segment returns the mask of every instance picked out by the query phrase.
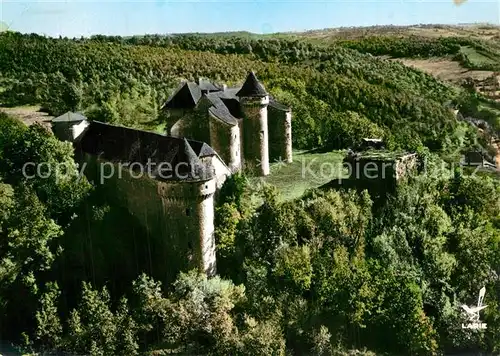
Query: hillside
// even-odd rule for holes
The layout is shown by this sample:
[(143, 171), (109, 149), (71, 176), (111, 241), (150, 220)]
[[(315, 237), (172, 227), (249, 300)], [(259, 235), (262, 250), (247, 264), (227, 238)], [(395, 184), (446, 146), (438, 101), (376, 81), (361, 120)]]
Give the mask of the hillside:
[(465, 87), (478, 95), (464, 105), (460, 105), (462, 114), (466, 116), (472, 116), (486, 121), (491, 124), (498, 137), (500, 125), (499, 95), (499, 87), (496, 83), (500, 80), (500, 26), (485, 24), (457, 25), (446, 25), (386, 26), (378, 26), (359, 28), (345, 28), (314, 30), (301, 33), (291, 33), (285, 34), (293, 38), (324, 45), (329, 44), (355, 49), (363, 53), (375, 55), (384, 60), (395, 61), (429, 74), (441, 81), (449, 83), (457, 87)]
[[(9, 32), (0, 34), (0, 344), (9, 341), (27, 354), (155, 355), (184, 354), (260, 356), (275, 355), (387, 355), (498, 354), (500, 350), (500, 189), (499, 180), (490, 173), (456, 169), (463, 152), (472, 148), (494, 155), (493, 139), (500, 129), (498, 100), (480, 87), (496, 95), (496, 81), (443, 81), (403, 63), (445, 61), (470, 71), (496, 67), (496, 39), (477, 36), (473, 39), (454, 30), (450, 36), (397, 35), (393, 27), (384, 34), (359, 37), (352, 28), (341, 38), (310, 38), (318, 33), (259, 35), (246, 33), (151, 35), (127, 37), (103, 36), (76, 39), (54, 38)], [(178, 209), (183, 226), (172, 221), (166, 190), (143, 194), (134, 181), (131, 190), (142, 214), (131, 215), (121, 191), (114, 197), (114, 183), (102, 184), (79, 174), (80, 152), (37, 125), (23, 125), (11, 115), (29, 124), (72, 110), (104, 122), (164, 132), (165, 120), (160, 107), (182, 80), (203, 77), (229, 85), (241, 82), (249, 70), (254, 70), (267, 89), (279, 101), (292, 107), (294, 163), (273, 162), (270, 175), (263, 178), (234, 174), (226, 180), (213, 205), (202, 202), (203, 209)], [(340, 168), (347, 149), (368, 137), (384, 137), (389, 149), (416, 151), (425, 169), (401, 180), (395, 192), (387, 195), (374, 192), (329, 188), (327, 183), (348, 173)], [(207, 211), (215, 229), (205, 239), (190, 235), (173, 242), (150, 230), (150, 224), (162, 219), (165, 231), (200, 226), (200, 210)], [(216, 246), (217, 276), (209, 278), (196, 267), (189, 272), (193, 249), (202, 251), (213, 242)], [(480, 319), (487, 329), (474, 331), (461, 305), (474, 306), (479, 289), (487, 290)], [(169, 259), (161, 257), (167, 249), (186, 263), (180, 270), (169, 269)], [(161, 213), (158, 218), (148, 215), (147, 204), (157, 198), (161, 195)], [(42, 176), (41, 165), (55, 173)], [(172, 283), (161, 271), (172, 270)], [(130, 156), (142, 155), (140, 144)]]
[[(279, 35), (319, 43), (331, 43), (351, 47), (374, 54), (383, 55), (389, 58), (397, 58), (404, 63), (425, 71), (442, 79), (457, 83), (467, 77), (483, 80), (495, 71), (500, 69), (498, 58), (500, 47), (500, 27), (495, 25), (479, 24), (457, 26), (449, 25), (384, 26), (379, 26), (355, 28), (342, 28), (315, 30), (299, 33), (288, 33)], [(423, 46), (418, 50), (413, 52), (401, 50), (397, 51), (390, 47), (405, 45), (411, 42), (427, 44), (427, 51)], [(371, 48), (367, 46), (372, 40), (378, 46)], [(379, 46), (381, 39), (386, 41), (386, 46)], [(435, 45), (434, 51), (428, 51), (429, 45)]]
[(423, 146), (439, 151), (456, 151), (462, 144), (462, 130), (444, 104), (457, 97), (457, 90), (437, 81), (430, 76), (400, 64), (378, 59), (351, 49), (319, 45), (282, 39), (257, 40), (235, 37), (167, 36), (145, 36), (134, 38), (98, 37), (88, 40), (49, 39), (38, 36), (7, 33), (0, 36), (0, 68), (4, 90), (0, 100), (6, 105), (31, 105), (40, 104), (56, 115), (69, 110), (82, 110), (91, 118), (147, 128), (157, 128), (158, 109), (182, 78), (193, 80), (201, 76), (231, 84), (242, 80), (248, 70), (254, 69), (271, 93), (294, 109), (294, 144), (297, 149), (308, 149), (323, 146), (333, 148), (345, 148), (357, 143), (363, 136), (380, 136), (385, 138), (391, 146), (413, 149)]
[(330, 40), (334, 40), (359, 39), (368, 36), (418, 36), (434, 38), (441, 37), (464, 37), (485, 40), (500, 40), (500, 27), (496, 25), (484, 24), (454, 25), (424, 24), (423, 25), (401, 26), (379, 26), (361, 27), (339, 28), (313, 30), (300, 33), (286, 33), (286, 34), (313, 39)]

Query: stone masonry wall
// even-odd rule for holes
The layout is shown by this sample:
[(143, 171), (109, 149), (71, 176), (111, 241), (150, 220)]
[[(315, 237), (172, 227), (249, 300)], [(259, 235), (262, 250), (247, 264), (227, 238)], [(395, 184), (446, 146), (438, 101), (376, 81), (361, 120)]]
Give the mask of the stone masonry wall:
[(195, 109), (185, 113), (185, 115), (173, 125), (170, 132), (172, 136), (179, 137), (184, 137), (204, 142), (210, 143), (208, 108), (210, 104), (207, 98), (202, 98)]
[(393, 180), (395, 176), (394, 175), (394, 162), (392, 161), (375, 160), (367, 158), (362, 158), (348, 162), (350, 166), (350, 178), (358, 180), (378, 180), (376, 181), (385, 180)]
[(245, 161), (245, 168), (257, 174), (265, 176), (269, 174), (269, 151), (268, 114), (267, 106), (269, 99), (267, 96), (263, 98), (242, 98), (240, 100), (244, 114), (243, 125), (243, 153)]
[(281, 160), (289, 163), (292, 162), (292, 153), (291, 130), (291, 112), (287, 112), (273, 108), (272, 106), (268, 106), (268, 119), (269, 141), (269, 157), (272, 163), (273, 161)]
[(159, 115), (159, 119), (166, 123), (166, 128), (165, 126), (166, 132), (167, 134), (172, 135), (172, 129), (175, 123), (180, 119), (187, 114), (191, 113), (193, 111), (190, 109), (167, 109), (165, 108), (160, 111)]
[(416, 154), (408, 154), (398, 159), (396, 163), (396, 180), (402, 179), (409, 176), (413, 171), (417, 169), (418, 162)]
[[(120, 175), (118, 165), (114, 164), (115, 174), (111, 178), (104, 180), (104, 184), (107, 189), (112, 200), (116, 203), (127, 208), (131, 214), (147, 229), (151, 246), (151, 263), (154, 275), (168, 282), (175, 280), (179, 271), (194, 268), (199, 268), (211, 274), (215, 272), (215, 248), (213, 219), (215, 180), (196, 183), (187, 183), (161, 182), (145, 176), (141, 178), (133, 178), (139, 176), (139, 172), (133, 172), (129, 175), (129, 169), (122, 169)], [(88, 165), (85, 172), (89, 179), (99, 184), (100, 163), (91, 156), (85, 154), (85, 161)], [(104, 166), (105, 174), (110, 172), (109, 166)]]
[(228, 163), (229, 169), (230, 167), (231, 172), (235, 172), (240, 170), (242, 166), (241, 158), (242, 154), (241, 149), (241, 136), (240, 127), (237, 125), (230, 127), (230, 135), (231, 135), (229, 147), (230, 155), (230, 160)]
[(233, 171), (238, 170), (241, 165), (241, 160), (240, 140), (238, 126), (231, 126), (221, 121), (221, 120), (210, 115), (209, 121), (210, 145), (218, 154), (227, 166)]

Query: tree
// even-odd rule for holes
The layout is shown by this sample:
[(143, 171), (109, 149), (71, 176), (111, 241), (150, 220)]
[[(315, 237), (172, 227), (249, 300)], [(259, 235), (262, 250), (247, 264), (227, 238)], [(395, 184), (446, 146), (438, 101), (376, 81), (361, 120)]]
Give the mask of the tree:
[(83, 175), (82, 177), (73, 158), (74, 154), (72, 145), (68, 142), (62, 142), (40, 125), (35, 124), (27, 128), (19, 125), (18, 121), (11, 119), (7, 119), (1, 123), (5, 130), (0, 131), (0, 143), (2, 147), (2, 161), (0, 165), (0, 172), (4, 177), (5, 182), (14, 185), (23, 184), (31, 186), (39, 198), (46, 206), (51, 217), (63, 224), (68, 222), (78, 205), (87, 194), (91, 186)]
[(57, 303), (60, 293), (57, 283), (48, 283), (46, 286), (46, 290), (40, 298), (40, 307), (36, 314), (37, 329), (35, 333), (36, 341), (41, 344), (43, 348), (46, 348), (50, 351), (55, 350), (61, 346), (62, 324), (59, 318)]

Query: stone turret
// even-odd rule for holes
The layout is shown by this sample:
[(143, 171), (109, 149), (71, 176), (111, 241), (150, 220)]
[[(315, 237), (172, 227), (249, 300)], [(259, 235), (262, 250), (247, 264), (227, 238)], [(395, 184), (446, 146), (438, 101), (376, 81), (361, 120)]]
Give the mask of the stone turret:
[(241, 89), (236, 94), (239, 98), (241, 107), (243, 112), (243, 149), (245, 160), (245, 168), (251, 170), (260, 175), (265, 176), (269, 174), (268, 117), (267, 107), (269, 103), (269, 96), (265, 89), (258, 80), (253, 72), (250, 71)]
[(175, 219), (168, 220), (167, 228), (175, 230), (178, 229), (176, 235), (179, 237), (176, 239), (179, 251), (185, 250), (188, 254), (188, 258), (187, 265), (189, 269), (195, 268), (211, 276), (216, 273), (216, 260), (214, 230), (214, 194), (216, 190), (216, 179), (212, 179), (201, 181), (194, 181), (187, 184), (180, 182), (158, 182), (158, 194), (162, 201), (163, 210), (165, 215), (175, 214)]
[(66, 141), (75, 142), (81, 135), (86, 129), (89, 125), (87, 118), (79, 113), (67, 112), (61, 116), (54, 118), (51, 122), (52, 130), (56, 137), (62, 141)]

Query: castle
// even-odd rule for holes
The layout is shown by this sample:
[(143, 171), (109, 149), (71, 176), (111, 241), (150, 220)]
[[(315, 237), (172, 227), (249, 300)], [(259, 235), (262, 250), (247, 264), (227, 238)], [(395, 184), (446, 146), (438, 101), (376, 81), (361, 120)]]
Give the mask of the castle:
[(201, 79), (197, 83), (184, 81), (162, 107), (163, 114), (167, 123), (167, 134), (176, 137), (187, 137), (208, 143), (220, 156), (233, 173), (242, 169), (253, 173), (264, 176), (269, 174), (269, 163), (275, 161), (292, 162), (292, 144), (291, 111), (289, 107), (281, 104), (272, 98), (258, 80), (253, 72), (249, 72), (243, 85), (235, 87), (217, 86), (208, 81)]
[(183, 83), (167, 101), (163, 107), (167, 122), (167, 135), (144, 131), (87, 120), (83, 115), (69, 112), (52, 120), (52, 130), (59, 139), (73, 142), (76, 158), (84, 167), (83, 171), (89, 180), (102, 183), (116, 202), (127, 209), (140, 223), (154, 240), (154, 254), (152, 263), (168, 267), (160, 277), (165, 280), (173, 281), (180, 270), (196, 268), (212, 276), (216, 270), (216, 249), (214, 235), (214, 197), (227, 177), (243, 168), (248, 169), (259, 175), (269, 175), (269, 159), (275, 159), (290, 162), (292, 158), (291, 147), (291, 110), (273, 100), (251, 71), (242, 87), (236, 88), (217, 87), (209, 82)]
[(347, 172), (347, 176), (333, 180), (323, 186), (323, 188), (338, 189), (342, 188), (347, 189), (367, 190), (375, 200), (395, 191), (400, 183), (406, 181), (413, 173), (418, 172), (420, 163), (416, 153), (401, 151), (391, 151), (386, 149), (384, 140), (377, 138), (364, 138), (360, 144), (353, 150), (349, 149), (343, 160), (343, 165)]

